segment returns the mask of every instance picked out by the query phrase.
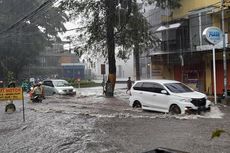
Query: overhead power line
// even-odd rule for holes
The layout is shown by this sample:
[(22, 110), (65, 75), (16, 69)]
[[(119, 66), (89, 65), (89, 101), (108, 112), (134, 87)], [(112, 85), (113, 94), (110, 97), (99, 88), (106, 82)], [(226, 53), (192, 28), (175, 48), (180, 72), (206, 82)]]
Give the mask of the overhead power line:
[(55, 0), (48, 0), (35, 9), (22, 18), (20, 19), (16, 22), (4, 30), (0, 32), (0, 35), (5, 33), (6, 32), (7, 32), (13, 29), (19, 25), (21, 23), (27, 19), (28, 19), (36, 15), (41, 10), (48, 5), (54, 1)]

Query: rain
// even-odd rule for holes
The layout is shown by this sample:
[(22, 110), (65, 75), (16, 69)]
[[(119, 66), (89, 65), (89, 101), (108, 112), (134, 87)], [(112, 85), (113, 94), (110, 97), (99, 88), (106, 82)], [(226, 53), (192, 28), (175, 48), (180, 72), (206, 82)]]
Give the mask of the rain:
[[(0, 105), (1, 110), (0, 127), (0, 140), (1, 152), (5, 153), (10, 152), (14, 153), (19, 152), (75, 152), (79, 153), (86, 152), (132, 152), (137, 152), (134, 150), (128, 151), (115, 143), (109, 142), (100, 137), (105, 137), (108, 133), (105, 131), (110, 129), (103, 129), (103, 126), (99, 126), (101, 122), (104, 124), (109, 122), (116, 125), (118, 119), (119, 121), (126, 120), (146, 120), (152, 122), (158, 121), (160, 120), (180, 122), (180, 120), (184, 121), (203, 120), (220, 120), (225, 116), (218, 106), (212, 106), (211, 112), (209, 112), (199, 115), (195, 114), (187, 115), (173, 115), (148, 111), (144, 111), (140, 109), (134, 109), (128, 105), (128, 101), (129, 95), (125, 93), (126, 90), (123, 85), (119, 85), (116, 87), (115, 94), (116, 98), (104, 98), (102, 91), (102, 87), (82, 88), (77, 88), (77, 95), (73, 97), (55, 95), (47, 97), (42, 103), (31, 103), (27, 93), (25, 93), (25, 123), (22, 119), (22, 105), (21, 101), (14, 102), (17, 110), (13, 113), (4, 113), (4, 107), (7, 102), (1, 102)], [(114, 142), (119, 141), (118, 138), (114, 138)], [(145, 148), (138, 148), (144, 152)], [(124, 134), (129, 138), (128, 133)]]
[[(32, 0), (0, 0), (0, 153), (153, 153), (157, 153), (157, 149), (178, 150), (172, 152), (199, 153), (230, 153), (230, 113), (229, 109), (230, 101), (230, 68), (229, 64), (230, 54), (229, 34), (230, 30), (230, 0), (147, 0)], [(14, 105), (16, 110), (7, 108)]]

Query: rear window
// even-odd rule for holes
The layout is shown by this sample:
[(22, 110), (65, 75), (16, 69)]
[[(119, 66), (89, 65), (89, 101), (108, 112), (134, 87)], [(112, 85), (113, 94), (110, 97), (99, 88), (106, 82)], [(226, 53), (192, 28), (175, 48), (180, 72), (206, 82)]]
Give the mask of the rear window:
[(59, 87), (63, 87), (70, 86), (70, 85), (67, 81), (63, 80), (61, 80), (55, 81), (57, 80), (53, 81), (54, 86)]
[(192, 92), (194, 91), (185, 85), (181, 83), (166, 83), (168, 84), (164, 84), (167, 88), (168, 89), (172, 92), (175, 93), (181, 93)]
[(148, 92), (161, 93), (162, 90), (164, 90), (164, 87), (161, 85), (157, 83), (149, 82), (138, 82), (138, 83), (134, 85), (133, 89), (136, 90), (146, 91)]
[(148, 82), (144, 82), (146, 83), (143, 83), (142, 90), (145, 91), (157, 93), (161, 93), (162, 90), (164, 90), (164, 87), (161, 85), (157, 83)]
[(141, 82), (139, 82), (137, 83), (133, 86), (134, 91), (135, 90), (141, 90), (142, 84), (144, 83)]
[(43, 85), (53, 87), (53, 85), (52, 81), (45, 81), (44, 80)]

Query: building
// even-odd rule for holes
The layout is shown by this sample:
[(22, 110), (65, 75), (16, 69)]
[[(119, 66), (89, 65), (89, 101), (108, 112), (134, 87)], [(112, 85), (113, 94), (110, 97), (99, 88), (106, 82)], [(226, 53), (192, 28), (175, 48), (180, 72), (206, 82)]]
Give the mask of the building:
[[(104, 77), (107, 81), (107, 77), (109, 73), (109, 66), (107, 60), (107, 58), (100, 56), (98, 57), (94, 56), (90, 56), (86, 55), (82, 57), (83, 61), (83, 63), (85, 63), (88, 74), (90, 70), (91, 77), (92, 79), (101, 80), (103, 79), (103, 75), (101, 72), (101, 65), (104, 64), (105, 64), (105, 72)], [(134, 69), (133, 59), (133, 55), (130, 55), (129, 59), (124, 60), (119, 58), (116, 58), (116, 74), (117, 80), (127, 80), (128, 77), (134, 78), (133, 67)]]
[[(24, 72), (21, 74), (21, 78), (33, 78), (37, 79), (56, 78), (70, 78), (69, 75), (65, 74), (66, 70), (66, 64), (74, 65), (79, 64), (79, 57), (75, 56), (77, 55), (72, 53), (68, 50), (64, 50), (63, 45), (67, 43), (66, 42), (63, 42), (59, 43), (53, 43), (52, 46), (47, 46), (45, 50), (41, 52), (39, 56), (37, 57), (37, 61), (33, 64), (31, 64), (24, 68)], [(77, 73), (76, 67), (74, 67), (74, 69)], [(75, 77), (75, 75), (72, 76)]]
[[(154, 29), (153, 29), (160, 40), (159, 45), (148, 51), (151, 58), (151, 78), (158, 77), (158, 78), (173, 79), (181, 81), (204, 93), (213, 94), (213, 80), (212, 57), (213, 59), (212, 50), (213, 46), (206, 41), (202, 35), (203, 30), (208, 27), (213, 26), (219, 27), (221, 29), (222, 18), (221, 17), (221, 4), (219, 0), (207, 0), (203, 1), (199, 0), (180, 0), (182, 7), (174, 10), (163, 10), (166, 12), (161, 14), (160, 23), (152, 21), (159, 15), (159, 11), (163, 11), (157, 8), (150, 10), (149, 14), (153, 14), (147, 18)], [(216, 52), (217, 94), (223, 94), (224, 85), (223, 54), (223, 42), (221, 42), (215, 46)], [(228, 42), (230, 27), (230, 12), (229, 10), (230, 2), (226, 0), (224, 4), (224, 28), (227, 58), (227, 72), (230, 74), (230, 60), (229, 56), (230, 46)], [(230, 75), (229, 74), (227, 80), (228, 87), (230, 90)]]
[(61, 66), (62, 66), (63, 78), (66, 78), (71, 79), (71, 78), (83, 80), (85, 79), (85, 64), (77, 63), (62, 63)]

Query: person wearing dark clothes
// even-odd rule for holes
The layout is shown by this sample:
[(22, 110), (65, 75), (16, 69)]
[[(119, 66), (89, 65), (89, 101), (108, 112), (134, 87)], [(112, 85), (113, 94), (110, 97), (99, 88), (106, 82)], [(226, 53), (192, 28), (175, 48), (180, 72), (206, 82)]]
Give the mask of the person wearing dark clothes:
[(127, 84), (127, 89), (126, 94), (129, 90), (130, 92), (130, 90), (132, 86), (132, 84), (131, 77), (128, 77)]

